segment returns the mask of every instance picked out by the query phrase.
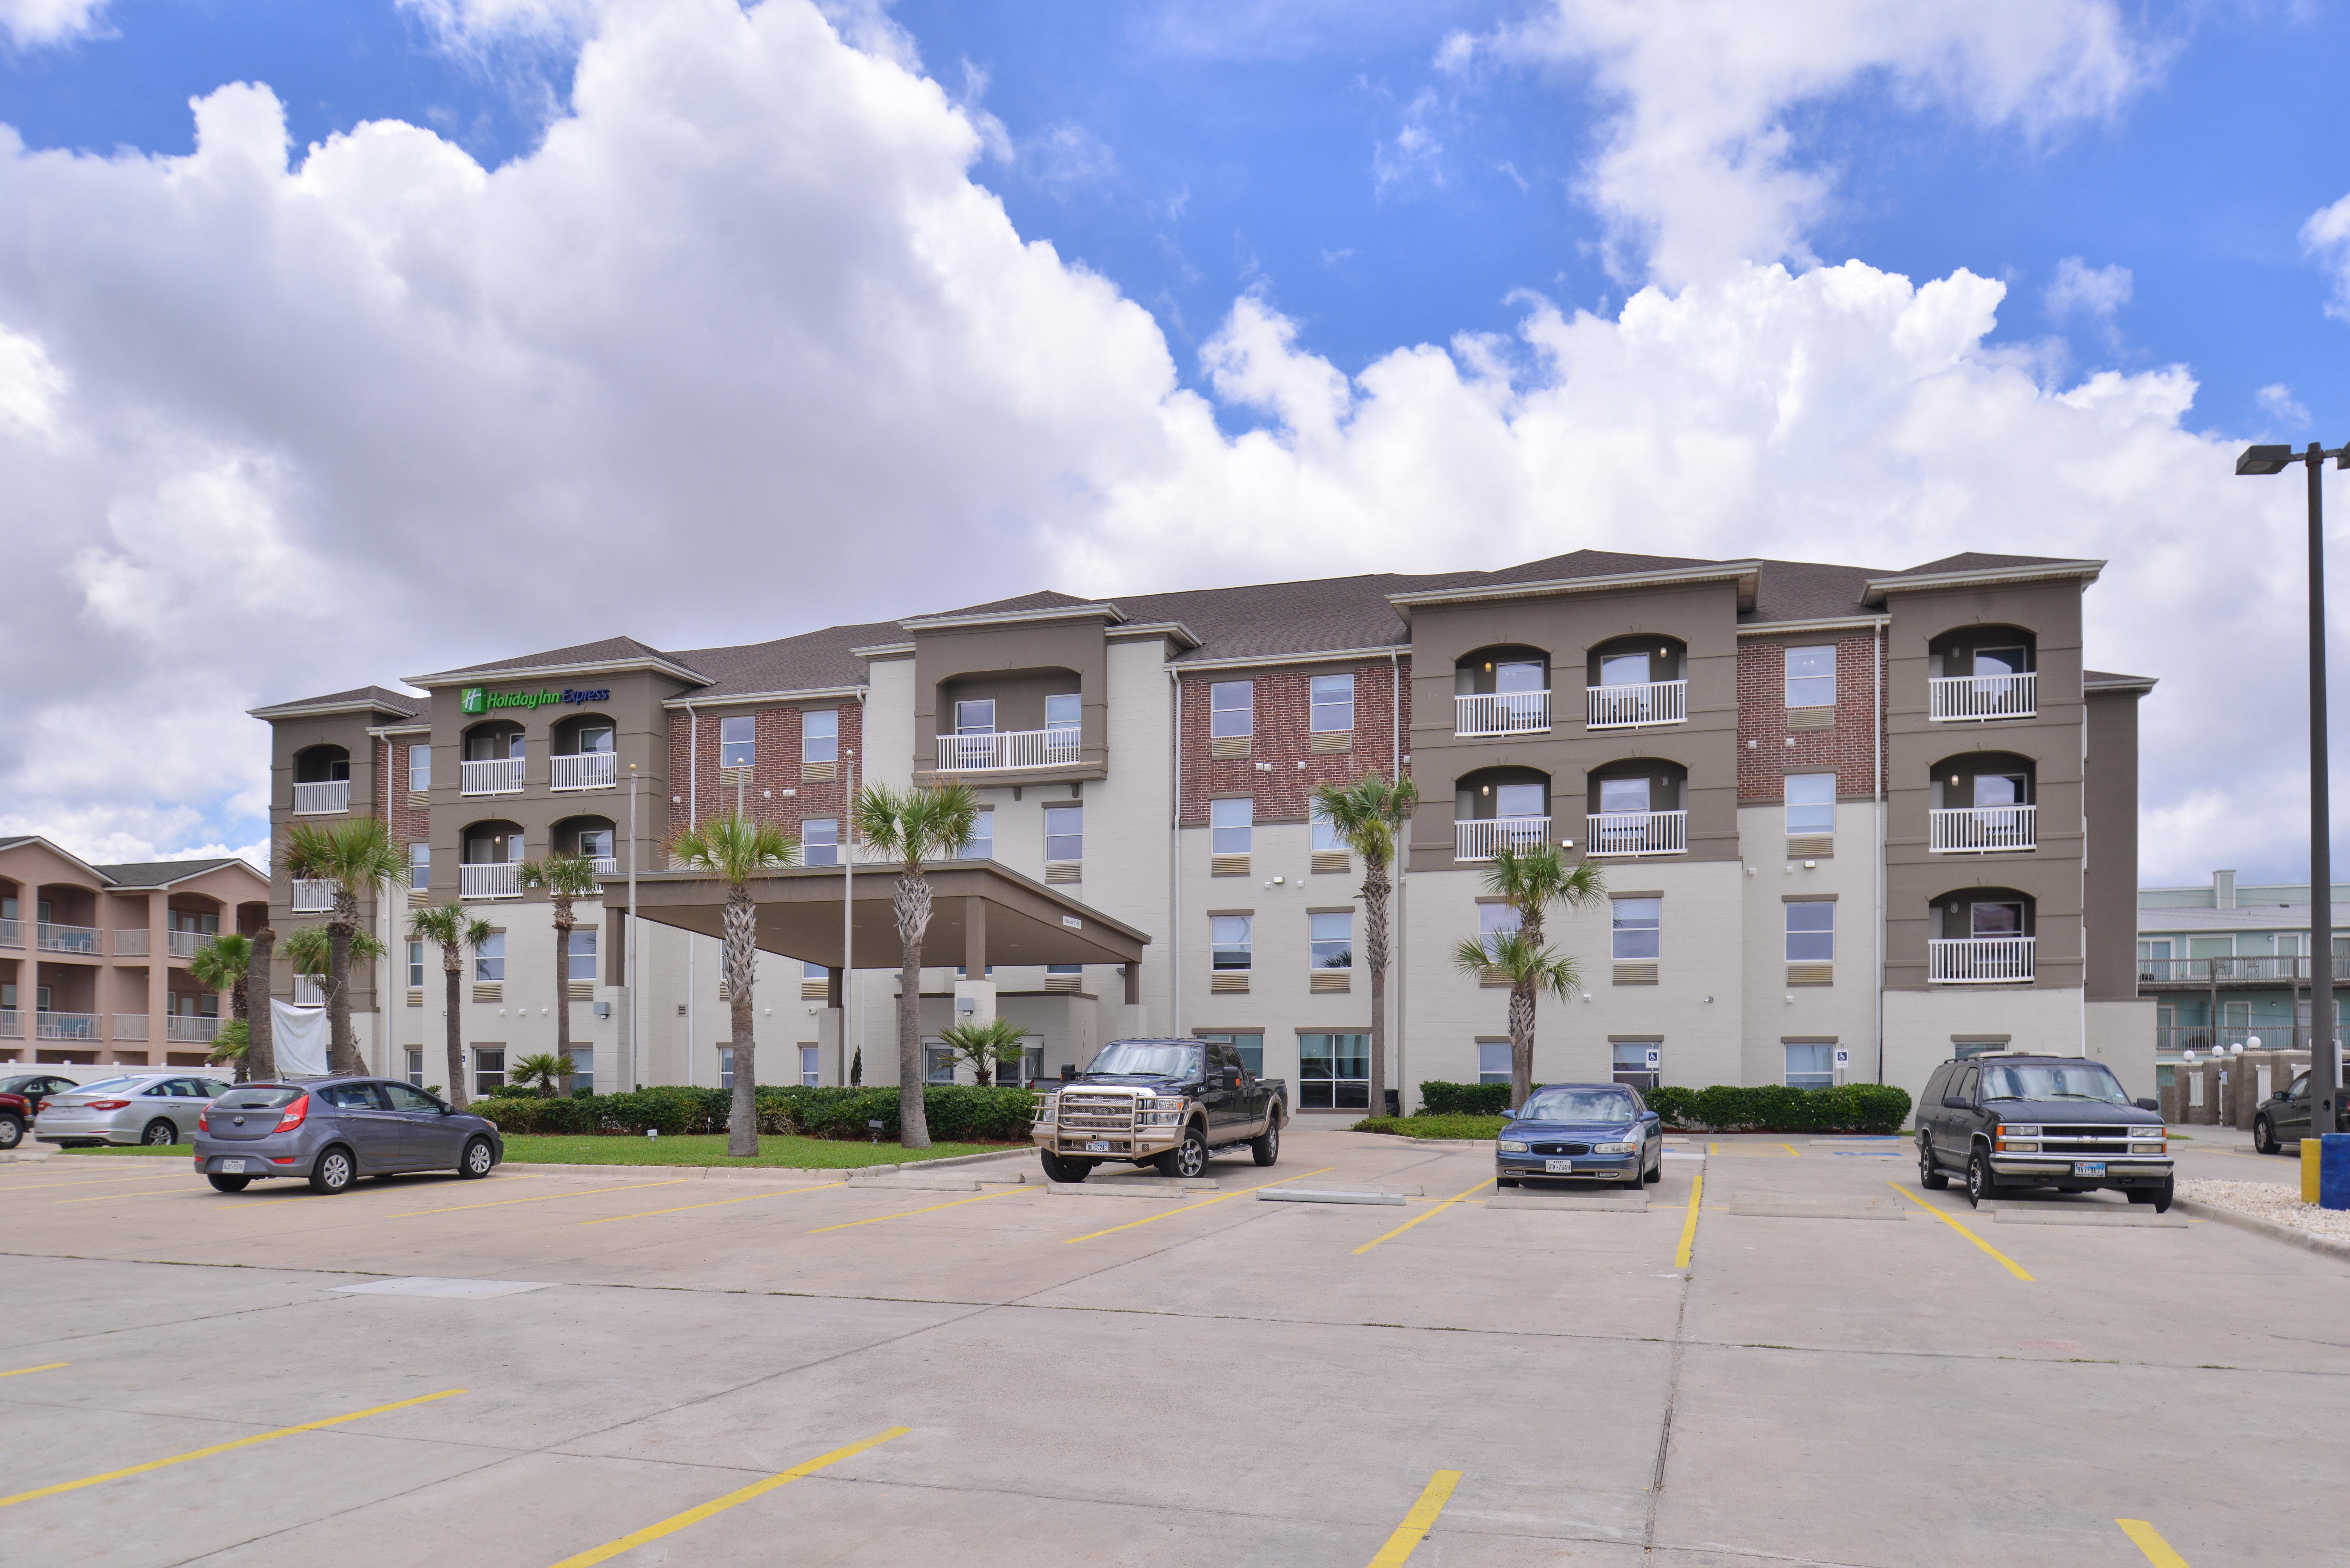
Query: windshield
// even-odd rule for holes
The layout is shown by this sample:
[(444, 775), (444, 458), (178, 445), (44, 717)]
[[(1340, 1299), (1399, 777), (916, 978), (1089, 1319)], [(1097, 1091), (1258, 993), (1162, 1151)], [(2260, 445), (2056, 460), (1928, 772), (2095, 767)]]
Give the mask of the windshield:
[(1987, 1064), (1982, 1069), (1981, 1096), (1983, 1101), (2015, 1099), (2034, 1101), (2085, 1100), (2126, 1106), (2132, 1103), (2110, 1071), (2101, 1064), (2064, 1062), (2045, 1064)]
[(1632, 1099), (1628, 1094), (1603, 1089), (1548, 1089), (1534, 1093), (1521, 1114), (1521, 1119), (1569, 1123), (1625, 1123), (1637, 1118)]
[(1180, 1077), (1198, 1074), (1201, 1051), (1195, 1045), (1138, 1042), (1117, 1042), (1105, 1046), (1096, 1057), (1087, 1070), (1092, 1075), (1134, 1075)]
[(286, 1106), (305, 1093), (301, 1088), (276, 1086), (254, 1086), (234, 1089), (216, 1101), (214, 1108), (224, 1110), (272, 1109)]
[(31, 1085), (43, 1080), (36, 1076), (0, 1079), (0, 1093), (21, 1094), (27, 1093)]

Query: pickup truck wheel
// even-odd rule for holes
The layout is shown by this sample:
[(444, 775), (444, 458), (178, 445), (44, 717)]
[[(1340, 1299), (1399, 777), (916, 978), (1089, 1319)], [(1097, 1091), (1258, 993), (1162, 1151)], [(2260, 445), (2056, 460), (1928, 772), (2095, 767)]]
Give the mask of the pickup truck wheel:
[(1919, 1177), (1921, 1187), (1930, 1190), (1945, 1190), (1949, 1184), (1949, 1176), (1939, 1168), (1929, 1143), (1921, 1137), (1918, 1143), (1919, 1165)]
[(2278, 1152), (2279, 1147), (2270, 1119), (2263, 1114), (2255, 1117), (2252, 1129), (2255, 1152), (2263, 1155), (2272, 1155)]
[(25, 1126), (22, 1120), (13, 1115), (0, 1114), (0, 1150), (14, 1149), (20, 1144), (24, 1137)]
[(1050, 1150), (1040, 1150), (1043, 1171), (1049, 1182), (1070, 1184), (1083, 1182), (1093, 1169), (1093, 1162), (1080, 1159), (1067, 1159)]
[(1985, 1201), (1996, 1197), (1997, 1187), (1986, 1152), (1979, 1148), (1970, 1155), (1966, 1174), (1966, 1191), (1970, 1206), (1978, 1208)]
[(1195, 1122), (1185, 1128), (1182, 1140), (1174, 1149), (1156, 1158), (1153, 1163), (1159, 1175), (1171, 1178), (1194, 1179), (1203, 1175), (1208, 1159), (1208, 1149), (1203, 1131)]
[(2158, 1214), (2168, 1212), (2172, 1206), (2175, 1188), (2175, 1178), (2167, 1180), (2160, 1189), (2153, 1189), (2148, 1200)]
[(1255, 1166), (1271, 1167), (1276, 1163), (1279, 1156), (1280, 1134), (1279, 1110), (1277, 1106), (1268, 1110), (1265, 1130), (1260, 1137), (1251, 1140), (1249, 1144)]

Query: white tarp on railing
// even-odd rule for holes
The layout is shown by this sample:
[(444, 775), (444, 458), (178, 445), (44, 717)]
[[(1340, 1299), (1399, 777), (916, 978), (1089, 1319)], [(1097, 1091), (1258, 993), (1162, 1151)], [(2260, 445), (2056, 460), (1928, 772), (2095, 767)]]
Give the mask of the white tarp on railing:
[(272, 999), (272, 1043), (276, 1074), (281, 1077), (322, 1076), (328, 1073), (328, 1024), (326, 1008), (295, 1006)]

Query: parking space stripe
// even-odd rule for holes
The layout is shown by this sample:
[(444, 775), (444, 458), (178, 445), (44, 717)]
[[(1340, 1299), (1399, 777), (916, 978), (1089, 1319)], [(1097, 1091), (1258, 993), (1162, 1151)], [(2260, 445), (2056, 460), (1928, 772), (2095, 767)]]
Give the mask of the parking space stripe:
[(565, 1559), (551, 1568), (588, 1568), (691, 1526), (795, 1480), (908, 1434), (912, 1429), (898, 1427), (827, 1454), (691, 1509), (623, 1537)]
[(1064, 1244), (1072, 1244), (1129, 1230), (1179, 1214), (1197, 1211), (1218, 1203), (1251, 1194), (1265, 1188), (1325, 1173), (1336, 1168), (1325, 1167), (1317, 1169), (1261, 1184), (1202, 1201), (1180, 1201), (1159, 1213), (1137, 1220), (1077, 1236), (1065, 1239)]
[(536, 1202), (621, 1191), (641, 1189), (659, 1186), (681, 1184), (690, 1179), (680, 1178), (653, 1182), (630, 1184), (619, 1187), (543, 1194), (536, 1197), (501, 1200), (477, 1204), (456, 1205), (431, 1210), (398, 1212), (382, 1218), (417, 1217)]
[(60, 1361), (59, 1363), (45, 1364), (6, 1370), (0, 1370), (0, 1378), (4, 1378), (63, 1368), (71, 1364)]
[(1954, 1217), (1918, 1198), (1896, 1181), (1886, 1184), (1935, 1218), (1942, 1221), (1998, 1262), (2016, 1277), (2028, 1282), (2036, 1282), (2031, 1274)]
[(1031, 1189), (1022, 1187), (1009, 1189), (1003, 1192), (981, 1194), (975, 1197), (957, 1199), (923, 1208), (816, 1228), (808, 1232), (813, 1234), (922, 1214), (1000, 1197), (1024, 1195)]
[(467, 1392), (463, 1389), (451, 1389), (398, 1401), (213, 1445), (171, 1457), (0, 1498), (0, 1508), (63, 1493), (248, 1447), (292, 1435), (320, 1429), (396, 1410), (433, 1402)]
[(1402, 1522), (1370, 1563), (1367, 1568), (1402, 1568), (1416, 1548), (1430, 1532), (1464, 1472), (1440, 1469), (1433, 1476)]
[(2147, 1521), (2116, 1518), (2116, 1523), (2156, 1568), (2190, 1568), (2185, 1559), (2171, 1547)]
[(1674, 1267), (1684, 1270), (1690, 1267), (1702, 1194), (1703, 1170), (1693, 1173), (1691, 1196), (1677, 1249)]
[(65, 1180), (31, 1183), (16, 1188), (14, 1193), (0, 1193), (8, 1196), (94, 1185), (134, 1185), (152, 1182), (185, 1173), (172, 1172), (151, 1176)]
[(841, 1188), (846, 1182), (811, 1184), (806, 1187), (748, 1194), (724, 1199), (617, 1216), (607, 1217), (577, 1222), (582, 1225), (598, 1225), (640, 1218), (650, 1217), (748, 1201), (767, 1198), (796, 1195), (801, 1192)]
[(1492, 1182), (1496, 1179), (1489, 1177), (1453, 1197), (1440, 1201), (1425, 1212), (1409, 1220), (1370, 1241), (1356, 1248), (1350, 1255), (1359, 1255), (1425, 1220), (1454, 1204), (1465, 1199)]
[(116, 1193), (52, 1200), (57, 1207), (92, 1202), (127, 1200), (161, 1197), (196, 1197), (199, 1190), (190, 1186), (175, 1186), (153, 1193)]

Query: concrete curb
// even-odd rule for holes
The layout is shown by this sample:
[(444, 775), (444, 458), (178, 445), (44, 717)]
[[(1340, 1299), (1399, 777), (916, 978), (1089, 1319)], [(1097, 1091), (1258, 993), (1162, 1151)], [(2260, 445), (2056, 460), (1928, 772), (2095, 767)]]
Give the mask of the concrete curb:
[(1259, 1201), (1310, 1202), (1357, 1205), (1403, 1206), (1407, 1200), (1400, 1192), (1356, 1192), (1318, 1189), (1267, 1188), (1256, 1192)]
[(846, 1180), (860, 1185), (891, 1177), (918, 1175), (945, 1168), (1020, 1158), (1031, 1151), (1023, 1147), (1000, 1151), (885, 1165), (837, 1168), (668, 1166), (642, 1164), (579, 1164), (507, 1161), (504, 1166), (515, 1170), (550, 1175), (609, 1177), (629, 1175), (683, 1179), (805, 1181)]
[(1086, 1183), (1047, 1183), (1045, 1189), (1048, 1193), (1057, 1195), (1098, 1196), (1161, 1200), (1181, 1199), (1188, 1195), (1183, 1191), (1170, 1187), (1165, 1189), (1133, 1186), (1099, 1185)]
[(2350, 1242), (2324, 1237), (2289, 1225), (2184, 1198), (2174, 1199), (2173, 1207), (2191, 1216), (2222, 1223), (2329, 1257), (2350, 1261)]
[(1440, 1139), (1414, 1137), (1403, 1135), (1378, 1133), (1361, 1133), (1355, 1136), (1382, 1139), (1395, 1144), (1422, 1147), (1458, 1148), (1492, 1148), (1495, 1140)]

